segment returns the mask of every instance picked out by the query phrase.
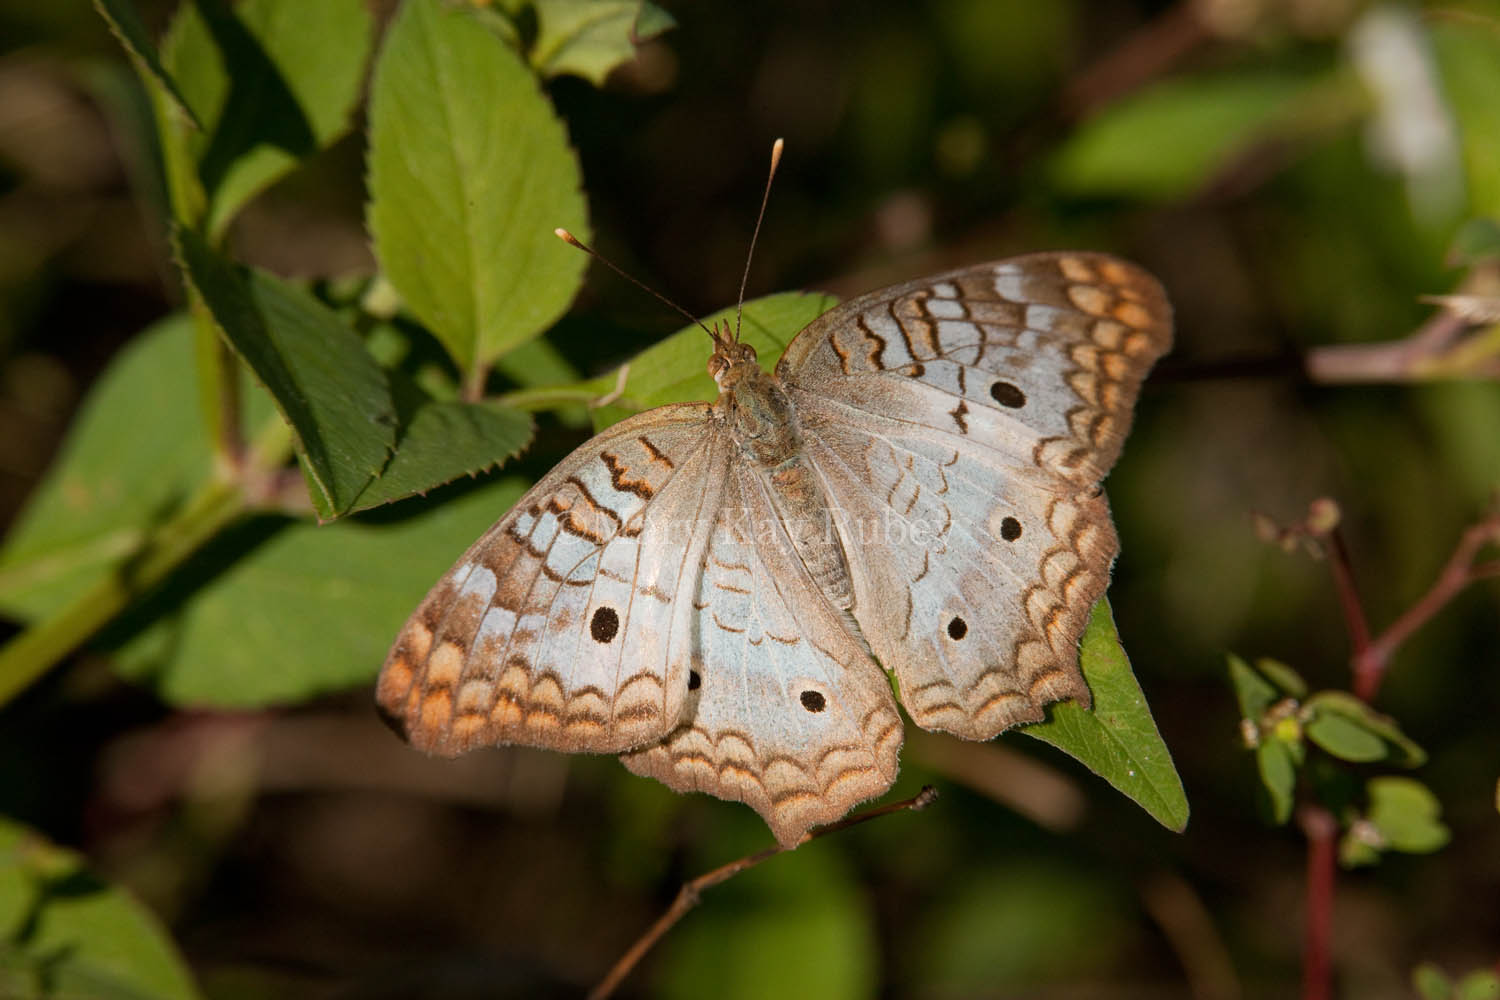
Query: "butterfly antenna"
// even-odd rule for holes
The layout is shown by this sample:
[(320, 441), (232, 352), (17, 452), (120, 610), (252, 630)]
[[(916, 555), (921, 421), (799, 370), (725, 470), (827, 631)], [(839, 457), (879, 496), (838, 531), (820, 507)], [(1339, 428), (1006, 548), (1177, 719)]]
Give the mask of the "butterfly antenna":
[(585, 252), (608, 267), (623, 278), (650, 294), (697, 325), (717, 341), (718, 337), (694, 315), (662, 294), (626, 272), (596, 251), (579, 240), (565, 228), (556, 228), (553, 233), (565, 242)]
[(771, 187), (781, 156), (784, 144), (782, 139), (778, 137), (773, 144), (771, 155), (771, 163), (760, 209), (752, 236), (737, 303), (734, 341), (739, 342), (744, 297), (756, 243), (768, 202)]

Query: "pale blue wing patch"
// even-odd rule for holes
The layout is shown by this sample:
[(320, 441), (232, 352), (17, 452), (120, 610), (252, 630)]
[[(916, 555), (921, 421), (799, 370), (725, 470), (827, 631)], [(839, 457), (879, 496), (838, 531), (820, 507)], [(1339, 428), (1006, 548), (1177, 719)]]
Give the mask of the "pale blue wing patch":
[(840, 818), (853, 804), (883, 793), (894, 781), (902, 736), (900, 719), (885, 676), (843, 626), (793, 553), (790, 541), (753, 471), (735, 466), (724, 507), (714, 525), (694, 599), (696, 650), (690, 694), (682, 725), (659, 744), (623, 757), (630, 770), (653, 777), (680, 791), (699, 791), (749, 804), (761, 814), (783, 846), (792, 846), (810, 827)]

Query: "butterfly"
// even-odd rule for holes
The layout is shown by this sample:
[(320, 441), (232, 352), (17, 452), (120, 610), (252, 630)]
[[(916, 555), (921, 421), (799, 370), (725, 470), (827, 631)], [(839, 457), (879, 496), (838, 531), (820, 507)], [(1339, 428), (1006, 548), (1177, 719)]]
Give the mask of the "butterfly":
[(1171, 341), (1171, 310), (1161, 285), (1144, 270), (1110, 255), (1070, 252), (1033, 254), (965, 268), (875, 291), (839, 305), (800, 331), (770, 374), (730, 328), (714, 326), (708, 369), (720, 389), (717, 401), (670, 404), (626, 418), (584, 443), (526, 493), (439, 581), (399, 633), (378, 680), (377, 702), (398, 730), (420, 750), (447, 756), (498, 743), (617, 755), (635, 773), (754, 807), (783, 847), (892, 786), (904, 733), (896, 695), (916, 725), (978, 741), (1043, 717), (1045, 705), (1065, 698), (1091, 705), (1077, 650), (1091, 608), (1104, 592), (1119, 544), (1100, 483), (1121, 450), (1142, 378)]

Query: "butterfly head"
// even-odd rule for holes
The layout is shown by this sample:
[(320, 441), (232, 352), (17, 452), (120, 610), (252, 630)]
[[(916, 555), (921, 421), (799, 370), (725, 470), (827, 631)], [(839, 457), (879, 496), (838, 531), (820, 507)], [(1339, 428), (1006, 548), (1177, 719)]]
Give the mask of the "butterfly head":
[(760, 371), (756, 351), (750, 345), (735, 340), (727, 322), (722, 328), (717, 325), (710, 332), (716, 347), (707, 364), (708, 372), (722, 391), (727, 391), (748, 373)]

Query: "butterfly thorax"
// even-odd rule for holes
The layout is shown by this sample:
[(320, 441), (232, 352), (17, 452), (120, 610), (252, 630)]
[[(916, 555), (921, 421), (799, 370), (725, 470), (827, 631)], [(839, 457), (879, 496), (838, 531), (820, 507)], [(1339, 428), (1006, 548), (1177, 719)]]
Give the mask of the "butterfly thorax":
[(795, 408), (780, 378), (761, 370), (752, 347), (742, 344), (720, 342), (709, 367), (721, 389), (715, 409), (750, 466), (754, 469), (796, 554), (834, 607), (847, 611), (853, 604), (853, 590), (846, 554), (836, 529), (825, 490), (806, 454)]

